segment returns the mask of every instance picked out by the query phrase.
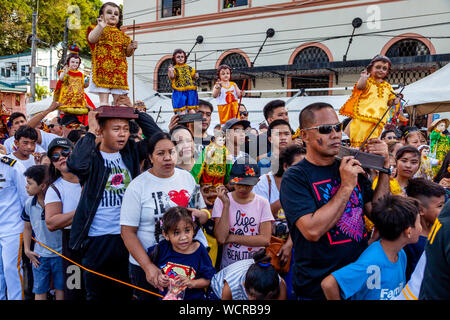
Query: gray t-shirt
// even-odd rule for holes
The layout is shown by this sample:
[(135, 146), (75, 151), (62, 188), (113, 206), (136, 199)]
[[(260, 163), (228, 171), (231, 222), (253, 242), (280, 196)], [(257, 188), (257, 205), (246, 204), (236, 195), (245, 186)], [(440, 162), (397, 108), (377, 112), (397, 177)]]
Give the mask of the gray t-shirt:
[[(35, 235), (35, 239), (50, 248), (59, 253), (63, 252), (62, 251), (62, 230), (57, 230), (52, 232), (48, 230), (45, 220), (45, 214), (44, 210), (38, 202), (36, 197), (31, 197), (27, 199), (21, 217), (25, 222), (30, 222)], [(42, 257), (57, 257), (58, 255), (54, 253), (42, 246), (36, 243), (34, 248), (34, 252), (38, 254)]]

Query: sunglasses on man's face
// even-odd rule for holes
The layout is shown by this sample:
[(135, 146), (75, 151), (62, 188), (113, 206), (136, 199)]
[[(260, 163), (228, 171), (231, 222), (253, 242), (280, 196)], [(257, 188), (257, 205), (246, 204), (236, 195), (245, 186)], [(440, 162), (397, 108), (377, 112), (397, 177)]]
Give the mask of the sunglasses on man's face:
[(242, 111), (244, 112), (240, 112), (238, 113), (242, 116), (247, 116), (248, 114), (248, 112), (246, 111)]
[(59, 153), (56, 152), (51, 155), (51, 161), (53, 162), (57, 162), (59, 161), (61, 157), (67, 158), (70, 155), (71, 151), (70, 149), (67, 149), (63, 150)]
[(343, 127), (343, 123), (336, 123), (338, 124), (330, 125), (322, 125), (314, 127), (306, 128), (302, 130), (306, 130), (317, 129), (320, 134), (329, 134), (331, 133), (333, 129), (337, 132), (341, 132)]

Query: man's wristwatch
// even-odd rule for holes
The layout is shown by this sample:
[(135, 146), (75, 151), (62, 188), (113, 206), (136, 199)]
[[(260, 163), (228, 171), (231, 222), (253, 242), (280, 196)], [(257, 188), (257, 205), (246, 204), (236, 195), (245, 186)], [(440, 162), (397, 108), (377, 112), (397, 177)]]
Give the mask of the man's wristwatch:
[(382, 170), (379, 171), (382, 173), (384, 173), (390, 176), (392, 174), (392, 170), (391, 167), (387, 168), (383, 167)]

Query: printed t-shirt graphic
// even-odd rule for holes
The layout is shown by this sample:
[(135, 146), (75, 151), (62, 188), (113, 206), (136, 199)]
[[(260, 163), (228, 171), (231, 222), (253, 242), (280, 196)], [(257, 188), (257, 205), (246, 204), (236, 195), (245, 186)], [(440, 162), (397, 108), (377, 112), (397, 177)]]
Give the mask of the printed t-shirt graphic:
[[(366, 236), (363, 214), (363, 201), (359, 186), (357, 184), (351, 195), (343, 214), (336, 224), (331, 230), (327, 232), (327, 235), (330, 245), (338, 245), (343, 243), (350, 242), (353, 240), (359, 242), (362, 238)], [(323, 202), (323, 204), (327, 204), (340, 188), (340, 181), (330, 179), (313, 183), (313, 188), (318, 201)]]
[(123, 161), (120, 153), (107, 153), (100, 151), (104, 160), (104, 165), (110, 169), (110, 173), (106, 183), (102, 198), (96, 212), (89, 231), (89, 236), (99, 236), (107, 234), (120, 234), (120, 213), (123, 197), (126, 190), (132, 179), (130, 172)]

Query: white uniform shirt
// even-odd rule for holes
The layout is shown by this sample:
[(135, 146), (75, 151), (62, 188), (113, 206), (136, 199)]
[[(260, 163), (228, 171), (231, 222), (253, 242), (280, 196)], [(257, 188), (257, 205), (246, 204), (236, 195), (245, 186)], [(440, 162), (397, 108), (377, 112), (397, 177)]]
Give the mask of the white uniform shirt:
[(25, 170), (24, 166), (20, 162), (15, 161), (12, 166), (6, 163), (9, 158), (0, 154), (0, 237), (23, 233), (24, 223), (21, 218), (21, 214), (28, 196), (25, 189), (26, 179), (23, 174)]

